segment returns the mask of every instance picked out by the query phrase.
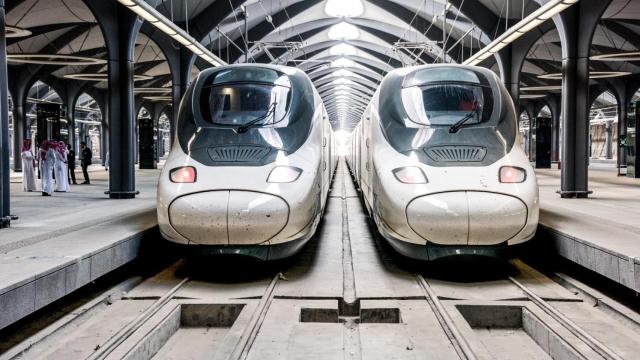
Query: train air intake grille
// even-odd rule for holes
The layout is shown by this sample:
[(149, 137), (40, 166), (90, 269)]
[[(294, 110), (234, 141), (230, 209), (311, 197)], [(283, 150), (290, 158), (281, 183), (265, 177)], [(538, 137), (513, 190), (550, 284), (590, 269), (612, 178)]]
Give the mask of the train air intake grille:
[(487, 150), (483, 147), (458, 145), (460, 146), (443, 146), (431, 147), (425, 150), (426, 154), (434, 161), (439, 162), (480, 162), (485, 158)]
[(234, 145), (232, 146), (224, 146), (212, 147), (208, 149), (209, 155), (213, 161), (220, 162), (253, 162), (258, 161), (265, 157), (270, 151), (268, 148), (259, 146)]

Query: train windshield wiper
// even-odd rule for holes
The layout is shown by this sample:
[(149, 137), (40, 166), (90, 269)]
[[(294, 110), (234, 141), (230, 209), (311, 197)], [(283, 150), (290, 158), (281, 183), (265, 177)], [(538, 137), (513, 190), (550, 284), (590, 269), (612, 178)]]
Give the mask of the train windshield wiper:
[(471, 112), (466, 115), (459, 120), (449, 128), (449, 133), (457, 133), (460, 128), (468, 121), (474, 117), (475, 113)]
[(271, 115), (275, 113), (277, 102), (273, 102), (269, 107), (266, 113), (263, 115), (252, 120), (246, 124), (242, 125), (237, 128), (237, 133), (244, 133), (252, 127), (256, 125), (261, 121), (266, 119)]

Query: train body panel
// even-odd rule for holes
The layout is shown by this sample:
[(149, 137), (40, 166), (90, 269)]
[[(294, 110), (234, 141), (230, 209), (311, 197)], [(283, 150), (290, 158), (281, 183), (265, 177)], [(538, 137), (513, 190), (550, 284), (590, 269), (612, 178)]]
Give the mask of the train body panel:
[[(506, 91), (493, 74), (477, 68), (447, 65), (406, 68), (391, 73), (385, 78), (366, 109), (361, 122), (352, 133), (350, 152), (347, 159), (351, 172), (360, 188), (366, 206), (381, 233), (395, 249), (407, 256), (422, 259), (430, 259), (453, 254), (482, 253), (527, 241), (533, 237), (538, 221), (538, 188), (534, 172), (515, 135), (515, 112)], [(409, 78), (422, 70), (438, 70), (438, 86), (458, 86), (459, 75), (455, 71), (472, 71), (487, 84), (483, 85), (484, 99), (493, 98), (493, 109), (490, 115), (476, 124), (449, 131), (458, 119), (447, 125), (419, 125), (407, 122), (409, 115), (397, 109), (389, 110), (391, 96), (384, 93), (414, 91), (405, 84)], [(512, 176), (509, 170), (525, 176), (517, 182), (505, 182), (505, 176)], [(461, 93), (468, 97), (468, 91), (447, 89), (447, 101)], [(450, 81), (442, 75), (444, 69), (452, 69), (454, 81)], [(420, 106), (428, 107), (430, 99), (419, 99)], [(431, 83), (427, 82), (421, 85), (433, 94)], [(395, 119), (387, 118), (395, 112), (401, 114)], [(405, 97), (399, 104), (403, 108), (407, 106)], [(413, 177), (419, 178), (413, 183), (404, 183), (401, 179), (413, 182)], [(398, 140), (394, 136), (404, 137)]]
[[(332, 133), (322, 101), (305, 74), (292, 68), (261, 65), (233, 65), (202, 72), (181, 105), (181, 117), (174, 144), (161, 174), (158, 189), (158, 218), (161, 232), (166, 239), (177, 244), (188, 245), (197, 252), (223, 254), (241, 254), (266, 259), (285, 257), (295, 253), (314, 233), (322, 214), (336, 163)], [(278, 106), (273, 99), (278, 90), (271, 83), (287, 83), (290, 87), (289, 103), (282, 127), (262, 125), (241, 129), (247, 122), (239, 124), (211, 124), (203, 121), (202, 105), (196, 101), (199, 93), (206, 91), (202, 83), (212, 82), (214, 78), (211, 92), (217, 91), (222, 94), (199, 99), (206, 102), (221, 97), (223, 104), (214, 113), (222, 118), (220, 114), (240, 106), (255, 108), (261, 106), (267, 113)], [(193, 168), (195, 181), (175, 183), (172, 178), (173, 172)], [(268, 87), (263, 100), (257, 92), (262, 85)], [(215, 83), (220, 75), (234, 80)], [(284, 143), (287, 139), (297, 145)], [(306, 103), (303, 107), (294, 101)]]

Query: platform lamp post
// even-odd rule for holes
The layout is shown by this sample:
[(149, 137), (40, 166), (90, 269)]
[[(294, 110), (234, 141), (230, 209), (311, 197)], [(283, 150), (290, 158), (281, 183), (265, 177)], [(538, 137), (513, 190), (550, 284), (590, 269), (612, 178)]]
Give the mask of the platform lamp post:
[(9, 227), (11, 221), (18, 218), (10, 216), (10, 187), (9, 164), (9, 156), (10, 146), (9, 142), (8, 111), (8, 94), (7, 65), (5, 27), (5, 0), (0, 0), (0, 228), (4, 228)]

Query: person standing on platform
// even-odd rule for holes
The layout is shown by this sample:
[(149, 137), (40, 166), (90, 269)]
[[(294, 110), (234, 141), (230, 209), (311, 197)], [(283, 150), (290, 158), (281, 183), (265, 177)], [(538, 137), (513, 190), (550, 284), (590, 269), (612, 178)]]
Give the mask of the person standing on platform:
[(61, 141), (57, 142), (54, 142), (55, 146), (54, 150), (55, 150), (54, 174), (55, 174), (56, 187), (55, 192), (67, 192), (69, 189), (67, 172), (66, 163), (67, 162), (66, 145)]
[(43, 140), (41, 144), (39, 153), (40, 165), (40, 169), (42, 185), (42, 196), (50, 196), (54, 189), (54, 182), (52, 176), (54, 168), (55, 158), (55, 152), (51, 142), (47, 140)]
[(76, 168), (75, 159), (75, 151), (72, 149), (71, 144), (67, 144), (67, 156), (68, 178), (68, 183), (77, 184), (75, 174), (75, 166)]
[(81, 184), (90, 184), (90, 181), (88, 171), (88, 166), (92, 164), (92, 154), (91, 150), (87, 147), (86, 142), (81, 142), (81, 147), (82, 151), (81, 156), (81, 166), (83, 173), (83, 174), (85, 181)]
[(31, 139), (24, 139), (21, 153), (23, 174), (23, 188), (25, 192), (31, 192), (37, 190), (36, 186), (35, 171), (35, 158), (33, 153), (31, 149)]

